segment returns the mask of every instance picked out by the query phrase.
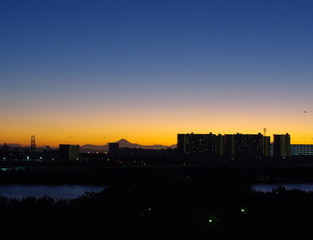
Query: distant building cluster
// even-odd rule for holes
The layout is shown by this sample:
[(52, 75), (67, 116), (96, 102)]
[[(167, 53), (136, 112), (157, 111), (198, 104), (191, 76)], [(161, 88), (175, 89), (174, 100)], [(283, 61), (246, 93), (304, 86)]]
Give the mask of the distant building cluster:
[(197, 158), (216, 159), (221, 158), (229, 160), (256, 160), (267, 159), (271, 157), (278, 158), (287, 158), (291, 157), (291, 151), (290, 136), (288, 133), (284, 134), (275, 134), (273, 145), (271, 145), (270, 137), (260, 133), (256, 134), (244, 134), (240, 133), (234, 134), (225, 134), (225, 135), (209, 133), (210, 134), (200, 134), (189, 133), (185, 134), (177, 134), (177, 149), (179, 153), (192, 157)]
[(204, 163), (216, 160), (220, 162), (246, 162), (268, 160), (283, 160), (287, 159), (298, 160), (313, 160), (313, 145), (307, 144), (292, 144), (289, 133), (281, 134), (274, 134), (272, 141), (270, 136), (266, 136), (264, 131), (264, 134), (259, 133), (255, 134), (245, 134), (241, 133), (231, 134), (217, 134), (209, 133), (205, 134), (191, 133), (181, 133), (177, 134), (177, 144), (175, 148), (153, 149), (146, 149), (137, 144), (131, 144), (125, 140), (123, 141), (128, 143), (127, 147), (117, 142), (108, 143), (108, 151), (90, 152), (82, 151), (81, 145), (64, 144), (60, 144), (58, 148), (53, 149), (48, 146), (42, 147), (36, 147), (35, 136), (31, 136), (31, 143), (29, 147), (22, 147), (17, 144), (6, 145), (6, 144), (0, 145), (0, 161), (5, 162), (14, 162), (33, 161), (46, 162), (53, 161), (72, 162), (76, 161), (87, 162), (105, 163), (109, 165), (139, 164), (143, 165), (152, 164), (166, 164), (197, 163), (197, 161)]
[(80, 147), (79, 145), (61, 144), (59, 146), (59, 154), (60, 160), (67, 160), (65, 161), (72, 160), (79, 160), (80, 156)]

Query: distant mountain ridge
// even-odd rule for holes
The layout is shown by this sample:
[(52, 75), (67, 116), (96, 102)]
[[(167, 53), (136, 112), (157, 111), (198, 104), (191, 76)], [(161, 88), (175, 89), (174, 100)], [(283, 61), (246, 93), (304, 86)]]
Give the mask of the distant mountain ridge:
[[(3, 146), (14, 147), (21, 147), (21, 145), (17, 143), (4, 143)], [(1, 145), (1, 144), (0, 143), (0, 145)]]
[[(134, 148), (153, 149), (161, 149), (172, 148), (176, 148), (176, 144), (170, 145), (169, 146), (165, 145), (159, 145), (161, 144), (155, 145), (142, 145), (134, 143), (132, 143), (125, 139), (121, 139), (115, 142), (118, 143), (119, 143), (119, 147), (122, 148), (126, 147), (127, 148)], [(101, 145), (97, 145), (88, 144), (80, 146), (82, 152), (104, 152), (108, 151), (109, 147), (109, 144)]]

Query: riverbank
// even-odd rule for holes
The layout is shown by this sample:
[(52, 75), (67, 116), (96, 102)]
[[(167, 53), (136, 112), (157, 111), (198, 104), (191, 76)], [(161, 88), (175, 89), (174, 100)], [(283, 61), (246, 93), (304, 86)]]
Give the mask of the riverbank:
[(35, 198), (30, 197), (20, 200), (10, 200), (4, 197), (0, 197), (0, 210), (4, 221), (1, 227), (16, 237), (30, 237), (34, 239), (74, 239), (102, 238), (109, 239), (206, 239), (210, 237), (219, 238), (239, 236), (258, 237), (278, 236), (283, 237), (296, 237), (309, 235), (313, 233), (312, 209), (313, 193), (296, 190), (289, 190), (278, 184), (274, 191), (264, 193), (252, 189), (250, 184), (259, 183), (313, 182), (313, 168), (305, 167), (241, 166), (139, 166), (117, 167), (88, 166), (48, 166), (28, 166), (24, 168), (9, 169), (0, 172), (0, 183), (47, 184), (81, 184), (104, 185), (109, 187), (98, 193), (91, 192), (74, 199), (67, 199), (59, 201), (49, 197)]
[(36, 239), (107, 239), (111, 240), (124, 239), (150, 239), (154, 240), (165, 239), (200, 239), (234, 237), (247, 237), (251, 238), (266, 237), (290, 237), (299, 238), (313, 234), (312, 209), (313, 194), (295, 190), (288, 190), (279, 187), (271, 192), (265, 193), (253, 191), (249, 185), (241, 184), (210, 184), (191, 181), (172, 181), (170, 182), (143, 182), (136, 184), (126, 182), (122, 184), (116, 184), (98, 193), (91, 192), (74, 199), (57, 201), (49, 197), (35, 198), (30, 197), (20, 200), (11, 200), (1, 197), (0, 202), (1, 219), (4, 220), (1, 225), (9, 239), (27, 238)]

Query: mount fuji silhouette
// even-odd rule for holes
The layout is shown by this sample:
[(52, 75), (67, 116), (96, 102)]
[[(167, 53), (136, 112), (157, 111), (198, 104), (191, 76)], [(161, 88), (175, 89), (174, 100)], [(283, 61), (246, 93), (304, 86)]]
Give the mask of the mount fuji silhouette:
[[(134, 148), (153, 149), (161, 149), (172, 148), (176, 148), (176, 144), (170, 145), (169, 146), (163, 145), (157, 144), (159, 145), (141, 145), (136, 143), (132, 143), (127, 140), (122, 138), (114, 143), (118, 143), (120, 148)], [(109, 144), (102, 145), (98, 145), (86, 144), (87, 145), (83, 145), (80, 147), (82, 152), (107, 152), (109, 148)]]

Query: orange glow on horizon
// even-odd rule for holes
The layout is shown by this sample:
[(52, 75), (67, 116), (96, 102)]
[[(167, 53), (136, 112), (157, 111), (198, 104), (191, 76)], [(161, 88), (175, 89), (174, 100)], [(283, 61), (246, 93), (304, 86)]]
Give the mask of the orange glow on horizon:
[(291, 115), (289, 107), (278, 112), (274, 109), (262, 108), (258, 109), (256, 106), (252, 111), (236, 110), (226, 106), (215, 109), (195, 107), (186, 112), (185, 107), (177, 106), (174, 110), (170, 108), (162, 108), (160, 107), (151, 109), (146, 107), (122, 108), (118, 111), (115, 109), (107, 109), (103, 112), (99, 112), (98, 109), (91, 109), (83, 112), (75, 111), (71, 113), (63, 109), (59, 109), (52, 113), (44, 110), (39, 114), (32, 116), (32, 114), (26, 115), (22, 118), (17, 113), (10, 116), (3, 116), (2, 123), (0, 127), (0, 144), (7, 143), (17, 143), (24, 146), (30, 145), (30, 135), (36, 135), (36, 145), (41, 146), (48, 145), (52, 147), (57, 147), (61, 144), (72, 144), (83, 145), (87, 144), (104, 145), (110, 142), (115, 142), (123, 138), (133, 143), (144, 145), (149, 145), (160, 144), (169, 146), (177, 143), (177, 133), (198, 133), (229, 134), (241, 133), (246, 134), (252, 134), (263, 133), (263, 129), (267, 128), (266, 135), (271, 137), (271, 141), (274, 134), (282, 134), (289, 133), (291, 137), (291, 144), (313, 144), (313, 130), (310, 116), (299, 113)]
[[(22, 146), (29, 146), (30, 144), (31, 135), (36, 135), (36, 146), (44, 146), (48, 145), (51, 147), (57, 147), (61, 144), (68, 144), (83, 145), (87, 144), (100, 145), (104, 145), (110, 142), (115, 142), (123, 138), (132, 143), (143, 145), (162, 145), (169, 146), (177, 143), (177, 134), (182, 133), (196, 133), (203, 134), (212, 132), (214, 134), (234, 134), (238, 133), (247, 134), (255, 134), (259, 133), (263, 134), (263, 128), (258, 131), (253, 131), (253, 129), (248, 129), (242, 128), (242, 131), (227, 129), (227, 131), (218, 131), (197, 128), (193, 129), (181, 131), (163, 132), (157, 131), (129, 132), (125, 133), (116, 131), (116, 133), (110, 132), (108, 136), (102, 135), (97, 132), (89, 132), (87, 133), (83, 131), (79, 132), (70, 132), (74, 134), (68, 134), (62, 133), (62, 131), (29, 133), (20, 134), (16, 135), (12, 134), (6, 137), (3, 134), (0, 144), (8, 143), (13, 144), (18, 144)], [(289, 133), (291, 137), (291, 144), (313, 144), (313, 138), (311, 137), (313, 133), (308, 133), (289, 131), (270, 131), (267, 129), (266, 135), (271, 137), (271, 141), (273, 141), (273, 134), (284, 134)]]

